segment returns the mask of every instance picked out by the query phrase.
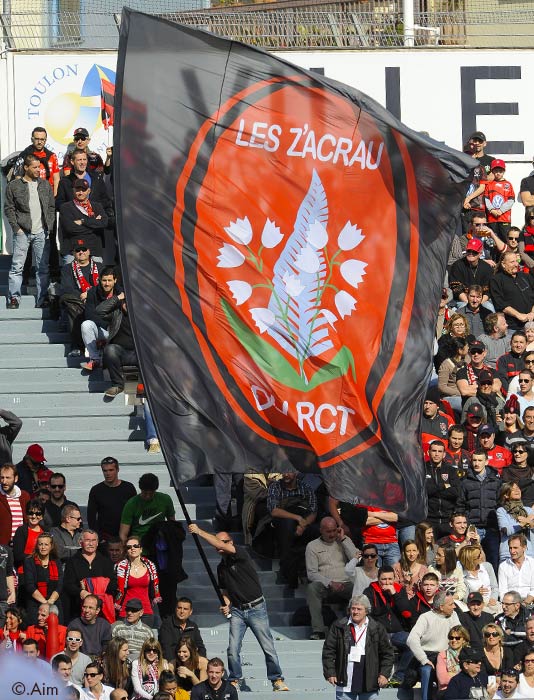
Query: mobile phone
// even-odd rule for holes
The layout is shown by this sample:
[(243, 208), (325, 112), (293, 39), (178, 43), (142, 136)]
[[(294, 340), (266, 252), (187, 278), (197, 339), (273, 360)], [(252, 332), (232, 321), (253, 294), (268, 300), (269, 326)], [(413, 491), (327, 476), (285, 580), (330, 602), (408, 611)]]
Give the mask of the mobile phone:
[(476, 526), (472, 525), (471, 524), (468, 528), (467, 532), (472, 534), (476, 534), (477, 533)]
[(489, 676), (488, 677), (488, 686), (492, 685), (496, 685), (496, 676), (492, 675), (491, 675)]

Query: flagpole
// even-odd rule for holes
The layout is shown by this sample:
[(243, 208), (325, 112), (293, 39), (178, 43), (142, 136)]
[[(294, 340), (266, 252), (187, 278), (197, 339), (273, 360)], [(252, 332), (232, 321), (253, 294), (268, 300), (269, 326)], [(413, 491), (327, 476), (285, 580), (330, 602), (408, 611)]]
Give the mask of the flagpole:
[[(227, 603), (223, 596), (218, 584), (218, 582), (212, 570), (202, 546), (200, 539), (197, 534), (193, 534), (193, 538), (207, 573), (209, 577), (214, 590), (222, 606), (226, 606)], [(187, 523), (188, 525), (193, 524), (189, 514), (181, 491), (174, 481), (173, 475), (171, 473), (171, 480), (179, 502)], [(229, 619), (233, 616), (229, 613), (225, 616)]]

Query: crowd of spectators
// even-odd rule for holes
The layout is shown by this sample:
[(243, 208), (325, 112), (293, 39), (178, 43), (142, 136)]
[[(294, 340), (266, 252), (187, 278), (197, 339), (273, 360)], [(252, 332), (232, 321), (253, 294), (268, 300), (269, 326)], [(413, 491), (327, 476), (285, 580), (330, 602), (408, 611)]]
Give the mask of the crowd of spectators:
[[(75, 697), (120, 700), (194, 698), (246, 689), (239, 657), (244, 630), (251, 627), (264, 651), (268, 678), (276, 690), (287, 690), (269, 627), (264, 594), (246, 548), (235, 545), (226, 530), (243, 529), (245, 544), (257, 553), (281, 560), (277, 583), (305, 589), (312, 640), (323, 640), (324, 677), (338, 688), (339, 698), (372, 698), (381, 686), (400, 686), (408, 699), (415, 683), (421, 682), (422, 698), (527, 697), (534, 694), (534, 485), (534, 175), (527, 176), (519, 186), (526, 224), (520, 229), (510, 224), (515, 195), (503, 161), (485, 154), (486, 136), (475, 131), (466, 147), (477, 163), (451, 250), (436, 327), (434, 369), (423, 406), (422, 445), (425, 460), (428, 519), (415, 524), (387, 510), (332, 500), (325, 488), (294, 472), (216, 476), (215, 536), (193, 525), (190, 532), (204, 539), (220, 553), (221, 612), (231, 617), (227, 680), (221, 659), (208, 659), (200, 631), (192, 619), (193, 601), (176, 595), (182, 578), (181, 543), (186, 534), (176, 521), (172, 499), (159, 491), (158, 477), (147, 472), (136, 486), (121, 479), (116, 458), (102, 459), (103, 481), (90, 487), (85, 525), (80, 506), (68, 499), (65, 475), (47, 468), (43, 447), (30, 444), (22, 461), (13, 465), (11, 446), (23, 424), (12, 412), (0, 410), (0, 566), (0, 650), (50, 662)], [(106, 395), (112, 399), (124, 389), (123, 365), (136, 364), (126, 301), (114, 260), (106, 259), (106, 230), (114, 228), (113, 204), (103, 177), (111, 168), (112, 150), (104, 163), (89, 147), (89, 133), (81, 127), (74, 132), (75, 145), (60, 168), (54, 155), (46, 149), (46, 131), (35, 128), (31, 145), (20, 155), (7, 188), (5, 213), (14, 233), (14, 256), (9, 278), (8, 309), (19, 307), (25, 257), (32, 246), (37, 272), (37, 307), (49, 307), (48, 283), (57, 265), (48, 256), (58, 220), (57, 272), (61, 282), (60, 305), (72, 337), (71, 357), (87, 357), (81, 368), (87, 373), (106, 365), (113, 383)], [(333, 621), (349, 604), (349, 616)]]

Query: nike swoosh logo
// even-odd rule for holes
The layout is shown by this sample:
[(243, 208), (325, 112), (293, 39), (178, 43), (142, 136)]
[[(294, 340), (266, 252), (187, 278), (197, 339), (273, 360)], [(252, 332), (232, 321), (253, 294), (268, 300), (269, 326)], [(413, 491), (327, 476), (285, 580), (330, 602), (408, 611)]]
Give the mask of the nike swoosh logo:
[(139, 518), (139, 525), (143, 526), (156, 518), (161, 515), (161, 512), (158, 512), (158, 513), (149, 517), (145, 519), (142, 517)]

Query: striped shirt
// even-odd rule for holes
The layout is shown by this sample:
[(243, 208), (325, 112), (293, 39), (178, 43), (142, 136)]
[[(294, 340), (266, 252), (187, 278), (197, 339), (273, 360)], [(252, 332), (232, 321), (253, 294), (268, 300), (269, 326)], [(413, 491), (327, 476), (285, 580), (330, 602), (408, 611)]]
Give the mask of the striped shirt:
[(317, 511), (317, 502), (315, 492), (301, 479), (297, 479), (296, 486), (294, 489), (286, 489), (281, 480), (271, 483), (268, 490), (267, 506), (270, 513), (274, 509), (280, 507), (280, 505), (285, 499), (299, 497), (308, 502), (308, 510), (313, 513)]
[(6, 495), (7, 502), (11, 512), (11, 540), (12, 540), (16, 531), (24, 522), (22, 508), (19, 500), (21, 493), (19, 487), (15, 487), (13, 496)]

